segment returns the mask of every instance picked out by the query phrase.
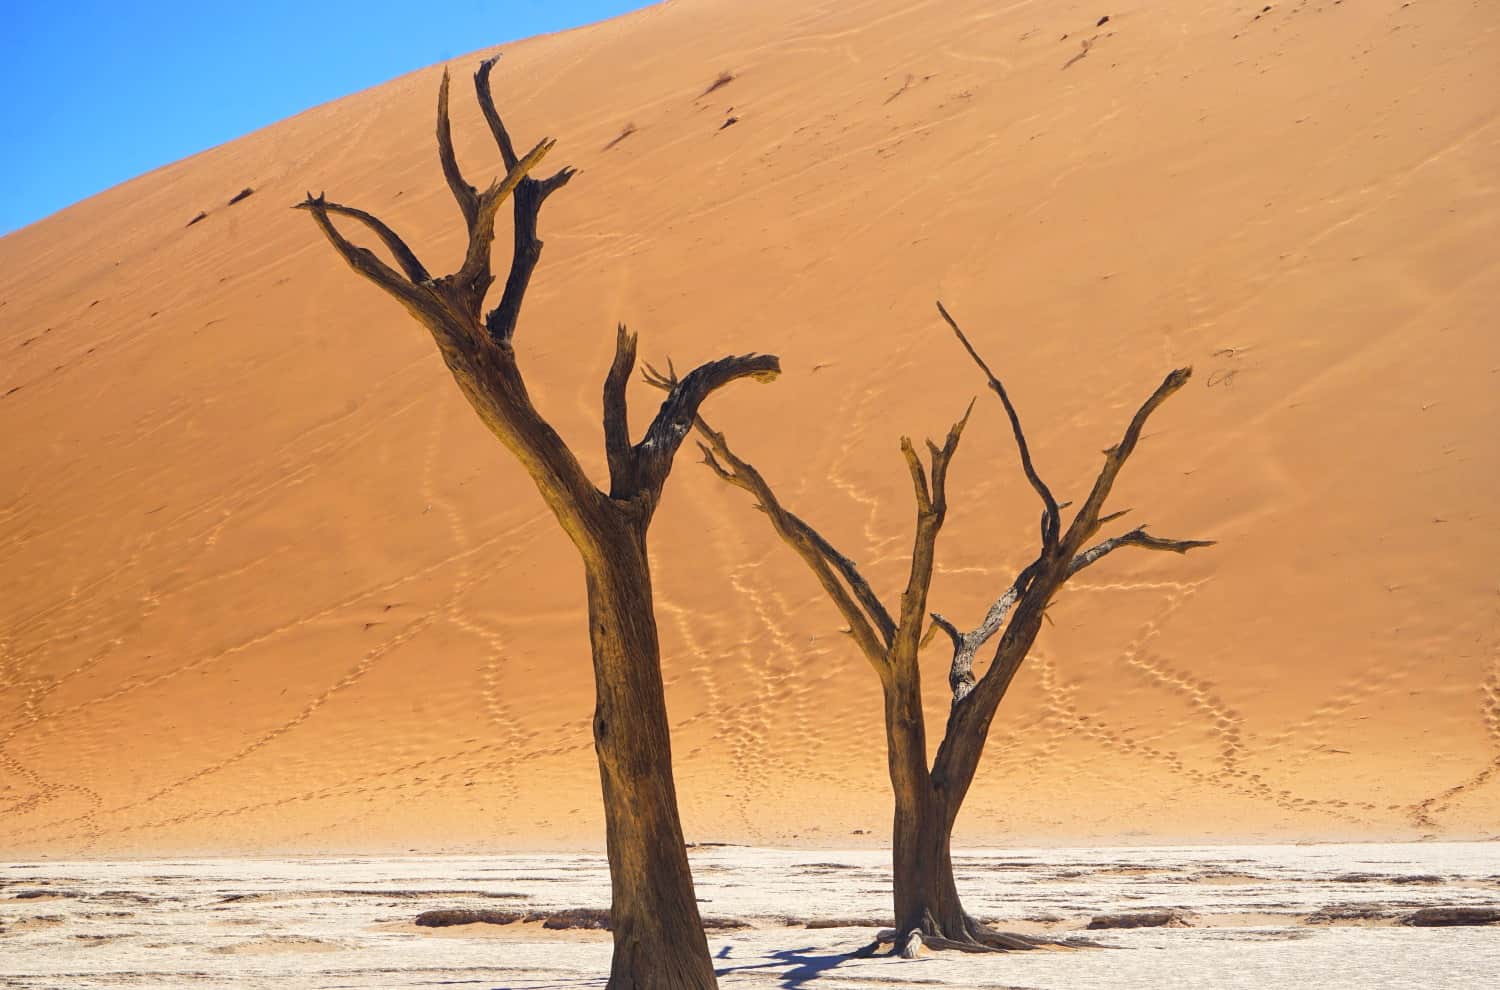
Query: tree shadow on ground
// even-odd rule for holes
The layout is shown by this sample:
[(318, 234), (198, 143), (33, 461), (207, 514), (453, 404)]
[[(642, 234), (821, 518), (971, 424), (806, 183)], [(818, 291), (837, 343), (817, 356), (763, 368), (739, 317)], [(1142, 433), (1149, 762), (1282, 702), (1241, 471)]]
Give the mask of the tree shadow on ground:
[[(715, 976), (721, 978), (735, 972), (751, 970), (786, 969), (781, 973), (779, 986), (784, 990), (794, 990), (805, 987), (820, 976), (848, 961), (875, 957), (878, 946), (873, 943), (850, 952), (817, 953), (813, 946), (797, 949), (787, 949), (769, 953), (769, 961), (727, 966), (715, 969)], [(584, 977), (525, 984), (523, 990), (568, 990), (587, 987), (604, 988), (605, 982), (602, 978)], [(714, 958), (721, 961), (729, 960), (734, 944), (725, 944), (714, 954)], [(487, 983), (487, 980), (436, 980), (434, 985), (457, 985), (473, 983)], [(511, 987), (501, 987), (494, 990), (522, 990), (522, 985)]]
[[(721, 977), (736, 971), (770, 969), (791, 965), (782, 975), (782, 990), (794, 990), (805, 986), (820, 976), (847, 961), (871, 957), (873, 946), (861, 948), (852, 952), (818, 954), (810, 947), (782, 950), (769, 954), (774, 961), (725, 967), (716, 969), (716, 976)], [(727, 951), (721, 951), (717, 958), (727, 958)]]

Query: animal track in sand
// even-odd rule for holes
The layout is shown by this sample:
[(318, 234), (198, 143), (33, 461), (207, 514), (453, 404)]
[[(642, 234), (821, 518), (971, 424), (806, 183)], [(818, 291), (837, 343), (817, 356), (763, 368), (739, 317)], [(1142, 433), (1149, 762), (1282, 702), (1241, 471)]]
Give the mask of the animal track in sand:
[[(291, 718), (265, 732), (230, 756), (202, 767), (190, 774), (166, 785), (136, 801), (109, 809), (112, 814), (151, 803), (184, 786), (233, 766), (275, 742), (307, 721), (334, 696), (358, 683), (377, 661), (416, 637), (442, 618), (478, 637), (495, 651), (499, 650), (498, 637), (463, 616), (460, 606), (461, 597), (477, 583), (471, 564), (475, 547), (458, 511), (436, 492), (433, 481), (433, 465), (441, 440), (445, 404), (434, 405), (434, 422), (423, 460), (420, 489), (429, 505), (438, 504), (447, 517), (449, 530), (457, 549), (453, 557), (455, 577), (446, 600), (434, 608), (407, 621), (400, 631), (366, 652), (343, 676), (315, 695)], [(513, 744), (518, 737), (512, 720), (507, 723)]]
[(1079, 590), (1107, 590), (1153, 588), (1171, 589), (1164, 604), (1146, 620), (1119, 659), (1146, 677), (1149, 682), (1182, 698), (1204, 715), (1207, 729), (1223, 741), (1216, 769), (1204, 769), (1189, 762), (1182, 754), (1139, 738), (1135, 731), (1114, 725), (1100, 713), (1080, 710), (1075, 689), (1059, 681), (1055, 660), (1044, 650), (1035, 650), (1026, 667), (1036, 667), (1043, 698), (1043, 717), (1021, 735), (1021, 745), (1004, 756), (1011, 765), (1056, 765), (1058, 750), (1064, 740), (1083, 736), (1123, 755), (1143, 759), (1202, 786), (1221, 789), (1270, 803), (1286, 811), (1314, 811), (1358, 826), (1365, 823), (1348, 812), (1348, 802), (1303, 797), (1267, 782), (1262, 774), (1240, 768), (1246, 737), (1242, 715), (1224, 704), (1208, 682), (1175, 672), (1144, 654), (1144, 645), (1158, 635), (1164, 622), (1191, 592), (1204, 583), (1199, 581), (1078, 586)]
[[(0, 740), (0, 748), (21, 733), (48, 721), (67, 718), (139, 690), (154, 687), (182, 674), (254, 648), (301, 627), (336, 614), (457, 562), (466, 574), (469, 561), (479, 553), (532, 527), (532, 519), (510, 530), (461, 549), (416, 571), (378, 587), (365, 589), (324, 608), (279, 625), (226, 648), (203, 655), (156, 674), (128, 679), (113, 689), (74, 704), (42, 711), (38, 703), (61, 682), (97, 664), (103, 656), (95, 655), (58, 678), (31, 686), (21, 715)], [(305, 720), (335, 693), (349, 687), (385, 650), (378, 649), (364, 659), (349, 678), (348, 674), (290, 722), (258, 739), (221, 764), (208, 766), (152, 795), (150, 800), (245, 758)], [(22, 772), (36, 790), (28, 797), (20, 799), (13, 810), (30, 810), (70, 789), (88, 790), (74, 785), (50, 785), (33, 773)], [(186, 584), (155, 600), (154, 607), (165, 599), (229, 573), (224, 573)], [(74, 816), (38, 828), (58, 827), (79, 822), (84, 816)], [(10, 661), (5, 667), (12, 677), (17, 665)], [(117, 806), (101, 813), (110, 814), (124, 809)], [(130, 802), (126, 807), (142, 805), (145, 800)], [(118, 639), (111, 643), (111, 650), (124, 642)], [(473, 583), (471, 578), (460, 590), (466, 590)], [(387, 643), (388, 649), (400, 643)]]
[(1480, 691), (1481, 716), (1496, 753), (1489, 762), (1463, 781), (1447, 788), (1438, 794), (1413, 804), (1408, 811), (1408, 816), (1414, 826), (1424, 829), (1436, 829), (1440, 827), (1435, 817), (1448, 810), (1455, 801), (1466, 794), (1500, 778), (1500, 647), (1493, 647), (1489, 674)]
[(262, 734), (230, 756), (204, 766), (184, 777), (170, 783), (136, 801), (109, 809), (112, 814), (151, 803), (184, 786), (233, 766), (273, 743), (308, 720), (335, 695), (357, 683), (375, 662), (415, 637), (431, 625), (437, 616), (435, 612), (428, 612), (409, 622), (399, 633), (365, 653), (356, 664), (330, 686), (318, 693), (294, 716)]
[(1242, 730), (1243, 716), (1225, 704), (1210, 682), (1172, 668), (1148, 652), (1148, 644), (1159, 636), (1163, 625), (1206, 580), (1193, 582), (1150, 582), (1125, 585), (1080, 585), (1072, 590), (1163, 589), (1168, 591), (1165, 604), (1140, 630), (1123, 652), (1121, 660), (1152, 683), (1184, 698), (1191, 707), (1204, 715), (1207, 728), (1221, 739), (1221, 774), (1231, 774), (1238, 769), (1239, 760), (1245, 744)]

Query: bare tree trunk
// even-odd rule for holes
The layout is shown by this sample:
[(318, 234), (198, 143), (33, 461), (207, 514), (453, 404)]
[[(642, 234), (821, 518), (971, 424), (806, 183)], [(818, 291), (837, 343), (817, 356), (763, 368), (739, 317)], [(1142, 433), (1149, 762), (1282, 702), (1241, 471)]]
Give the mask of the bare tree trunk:
[(893, 847), (893, 888), (897, 929), (903, 936), (916, 929), (926, 936), (938, 936), (959, 940), (969, 938), (968, 920), (957, 891), (951, 864), (949, 830), (944, 823), (946, 816), (930, 786), (915, 802), (897, 798)]
[(966, 911), (956, 885), (951, 854), (951, 838), (957, 807), (949, 803), (935, 781), (929, 781), (911, 797), (904, 788), (897, 788), (893, 840), (893, 891), (898, 944), (914, 931), (919, 932), (925, 943), (936, 947), (1029, 949), (1047, 941), (993, 931), (975, 921)]
[(615, 945), (608, 990), (642, 990), (656, 987), (709, 988), (717, 986), (694, 892), (678, 810), (671, 764), (669, 728), (660, 669), (660, 654), (643, 529), (624, 521), (625, 532), (610, 544), (615, 553), (589, 566), (587, 579), (590, 629), (597, 699), (593, 728), (603, 794), (612, 889), (612, 925)]
[[(953, 856), (950, 851), (955, 805), (951, 803), (927, 767), (927, 727), (922, 705), (921, 670), (915, 657), (919, 644), (897, 632), (889, 659), (889, 675), (885, 679), (885, 750), (895, 807), (891, 831), (891, 871), (898, 945), (913, 932), (920, 932), (924, 941), (975, 942), (975, 927), (964, 908), (953, 875)], [(926, 606), (926, 576), (909, 588), (904, 603), (915, 616)], [(919, 530), (941, 525), (942, 505), (935, 512), (918, 520)], [(933, 546), (930, 540), (918, 540), (918, 546)]]
[(939, 818), (926, 761), (925, 727), (918, 686), (902, 678), (889, 681), (885, 691), (885, 714), (888, 766), (894, 801), (892, 853), (896, 931), (903, 937), (915, 928), (926, 934), (942, 934), (933, 912), (939, 906), (932, 895), (936, 870), (930, 840)]

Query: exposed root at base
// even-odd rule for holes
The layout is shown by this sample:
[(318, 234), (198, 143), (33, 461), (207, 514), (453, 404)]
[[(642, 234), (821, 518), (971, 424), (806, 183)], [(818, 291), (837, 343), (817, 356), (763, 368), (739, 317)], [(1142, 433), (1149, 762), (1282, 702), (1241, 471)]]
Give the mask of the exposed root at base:
[(1040, 949), (1061, 950), (1105, 947), (1098, 943), (1082, 939), (1065, 941), (994, 930), (980, 924), (973, 924), (966, 939), (956, 939), (937, 934), (930, 934), (914, 928), (903, 936), (894, 929), (884, 929), (877, 933), (876, 940), (858, 954), (871, 955), (885, 945), (891, 945), (893, 954), (898, 954), (903, 958), (916, 958), (922, 948), (977, 953), (1027, 951)]

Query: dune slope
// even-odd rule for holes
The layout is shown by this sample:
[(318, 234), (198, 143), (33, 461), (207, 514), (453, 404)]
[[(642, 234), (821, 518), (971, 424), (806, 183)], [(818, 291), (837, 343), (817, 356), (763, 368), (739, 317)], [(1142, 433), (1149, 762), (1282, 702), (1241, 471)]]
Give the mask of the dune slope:
[[(601, 478), (600, 391), (618, 319), (640, 332), (642, 358), (686, 364), (747, 349), (781, 354), (786, 375), (716, 397), (710, 419), (895, 602), (914, 514), (897, 438), (941, 434), (983, 383), (936, 318), (942, 297), (1011, 387), (1043, 473), (1061, 497), (1078, 497), (1129, 414), (1172, 365), (1195, 365), (1194, 383), (1161, 411), (1115, 498), (1163, 534), (1221, 541), (1192, 557), (1118, 553), (1066, 592), (1005, 706), (956, 837), (961, 842), (1480, 836), (1500, 817), (1500, 520), (1497, 509), (1500, 346), (1491, 305), (1500, 292), (1499, 26), (1480, 2), (1153, 3), (1112, 10), (1069, 3), (673, 1), (624, 18), (507, 47), (495, 74), (499, 104), (519, 144), (556, 135), (555, 160), (583, 170), (543, 214), (546, 249), (517, 338), (536, 402)], [(304, 114), (108, 191), (0, 241), (0, 851), (104, 854), (153, 850), (517, 848), (602, 842), (589, 722), (591, 689), (580, 566), (528, 481), (462, 402), (425, 333), (383, 295), (348, 272), (293, 204), (309, 189), (380, 214), (438, 271), (457, 265), (463, 234), (431, 142), (436, 66)], [(652, 534), (680, 792), (691, 839), (771, 843), (880, 841), (889, 819), (878, 689), (821, 593), (745, 499), (684, 457)], [(971, 623), (1033, 551), (1036, 512), (997, 402), (982, 396), (956, 462), (934, 605)], [(466, 81), (484, 51), (453, 61), (458, 155), (476, 181), (499, 167)], [(935, 727), (946, 710), (942, 648), (927, 671)], [(638, 429), (656, 399), (639, 383), (631, 389)]]

